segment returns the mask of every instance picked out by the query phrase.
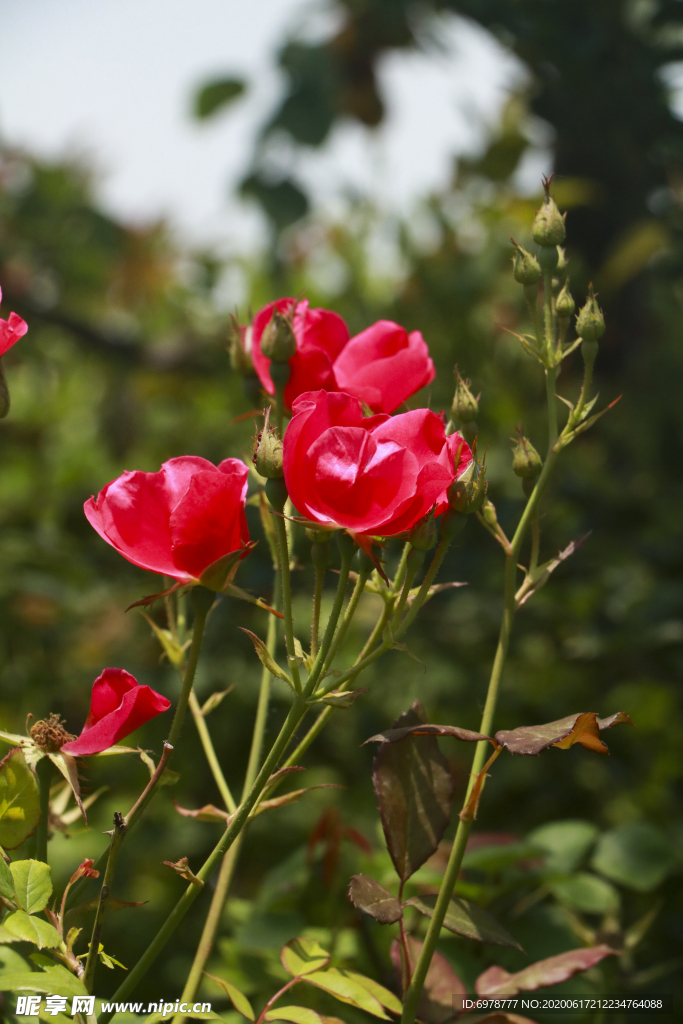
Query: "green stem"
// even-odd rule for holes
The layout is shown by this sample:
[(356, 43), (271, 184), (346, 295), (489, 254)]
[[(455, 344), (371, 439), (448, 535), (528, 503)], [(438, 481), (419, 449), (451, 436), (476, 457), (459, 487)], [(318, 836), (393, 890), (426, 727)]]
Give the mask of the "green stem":
[(37, 762), (36, 769), (39, 790), (40, 812), (40, 818), (36, 830), (35, 856), (36, 860), (47, 863), (47, 852), (49, 817), (50, 782), (52, 774), (52, 763), (48, 756), (44, 756)]
[(326, 661), (327, 665), (331, 665), (345, 637), (352, 620), (354, 616), (361, 597), (364, 591), (365, 585), (370, 574), (370, 570), (366, 569), (362, 569), (358, 575), (353, 591), (340, 625), (334, 637), (327, 656)]
[[(251, 812), (307, 710), (306, 704), (300, 699), (296, 699), (247, 797), (239, 807), (222, 837), (197, 874), (197, 878), (204, 883), (208, 881), (216, 867), (243, 829)], [(187, 888), (149, 946), (111, 998), (115, 1001), (122, 1001), (131, 993), (168, 942), (204, 887), (191, 883)], [(108, 1024), (114, 1014), (113, 1010), (100, 1014), (97, 1024)]]
[(120, 847), (126, 833), (126, 825), (122, 815), (115, 814), (107, 864), (102, 885), (89, 948), (83, 979), (83, 983), (88, 993), (92, 992), (102, 930), (109, 897), (113, 883), (116, 865)]
[(236, 804), (219, 763), (206, 722), (194, 690), (189, 694), (189, 706), (201, 741), (205, 756), (226, 808), (231, 813), (235, 812)]
[[(289, 757), (285, 763), (286, 767), (296, 764), (320, 733), (331, 715), (335, 709), (331, 706), (327, 706), (322, 711), (314, 723)], [(357, 666), (381, 637), (391, 614), (392, 607), (391, 603), (385, 603), (382, 613), (362, 650), (355, 661)], [(362, 669), (358, 668), (345, 682), (335, 687), (336, 690), (341, 691), (349, 689)]]
[[(504, 608), (500, 631), (479, 731), (487, 735), (492, 732), (498, 696), (516, 608), (515, 596), (517, 565), (520, 550), (527, 530), (537, 512), (539, 501), (544, 491), (558, 454), (553, 441), (537, 483), (527, 502), (510, 545), (510, 552), (505, 563)], [(411, 983), (405, 995), (401, 1024), (414, 1024), (418, 1003), (462, 863), (472, 822), (460, 819), (446, 870)], [(485, 764), (488, 741), (479, 741), (476, 746), (464, 804), (466, 805), (478, 775)], [(548, 417), (550, 438), (553, 430), (553, 411), (556, 411), (554, 388), (552, 394), (548, 393)]]
[(403, 548), (391, 589), (394, 593), (398, 593), (399, 590), (403, 583), (409, 551), (412, 549), (409, 541), (406, 541)]
[(540, 547), (540, 525), (538, 511), (532, 516), (531, 523), (531, 548), (529, 568), (529, 574), (533, 575), (538, 566), (539, 553)]
[(339, 580), (335, 598), (320, 648), (305, 687), (303, 694), (304, 698), (310, 697), (313, 693), (320, 677), (327, 666), (329, 653), (343, 605), (349, 577), (351, 561), (353, 556), (353, 545), (350, 539), (341, 533), (340, 537), (341, 561)]
[(302, 685), (298, 665), (295, 654), (290, 578), (289, 557), (287, 536), (285, 519), (275, 511), (273, 515), (277, 542), (279, 566), (281, 579), (282, 599), (286, 647), (288, 658), (288, 665), (298, 694), (302, 693)]
[(314, 659), (318, 651), (319, 637), (319, 628), (322, 596), (324, 583), (325, 570), (325, 566), (320, 564), (315, 564), (315, 576), (311, 628), (311, 638), (310, 653)]
[(416, 575), (424, 561), (424, 552), (419, 551), (411, 547), (410, 551), (407, 558), (405, 576), (400, 597), (393, 616), (392, 624), (393, 630), (399, 625), (401, 617), (407, 601), (409, 597), (411, 588)]
[(544, 283), (544, 291), (543, 295), (544, 309), (545, 349), (546, 357), (549, 363), (554, 362), (556, 345), (555, 326), (553, 312), (552, 279), (552, 271), (544, 271), (543, 277)]
[[(213, 948), (222, 916), (223, 909), (231, 886), (245, 833), (242, 831), (224, 856), (218, 878), (197, 950), (181, 996), (181, 1002), (192, 1002), (198, 991), (207, 962)], [(264, 665), (262, 669), (259, 696), (249, 757), (242, 794), (243, 801), (254, 783), (261, 757), (270, 696), (271, 676)], [(266, 645), (270, 654), (274, 656), (277, 642), (277, 619), (272, 613), (269, 617)], [(274, 602), (277, 607), (279, 590), (279, 570), (276, 566), (274, 580)], [(184, 1014), (177, 1014), (172, 1024), (179, 1024), (184, 1018)], [(234, 814), (235, 807), (228, 809)]]
[(175, 748), (182, 728), (192, 689), (207, 618), (210, 609), (215, 599), (215, 593), (203, 587), (197, 586), (192, 589), (192, 601), (194, 609), (194, 620), (192, 640), (186, 666), (184, 680), (167, 742)]
[(551, 368), (546, 368), (545, 374), (546, 386), (546, 393), (548, 413), (548, 458), (558, 437), (557, 399), (555, 394), (556, 388), (556, 383), (557, 369), (553, 367)]

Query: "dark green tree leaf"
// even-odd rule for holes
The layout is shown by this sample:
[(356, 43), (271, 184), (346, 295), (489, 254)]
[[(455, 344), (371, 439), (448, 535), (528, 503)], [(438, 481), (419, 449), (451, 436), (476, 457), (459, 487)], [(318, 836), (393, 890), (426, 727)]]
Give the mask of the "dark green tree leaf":
[[(410, 877), (436, 850), (450, 819), (453, 785), (447, 762), (440, 750), (436, 738), (431, 736), (409, 736), (396, 743), (383, 743), (374, 761), (373, 781), (387, 846), (395, 868), (402, 881)], [(416, 701), (409, 711), (400, 716), (393, 728), (400, 729), (422, 723), (426, 717), (420, 704)]]
[(398, 899), (376, 881), (366, 876), (360, 874), (352, 876), (349, 889), (349, 897), (356, 908), (370, 915), (381, 924), (388, 924), (397, 922), (402, 916), (401, 904)]
[[(456, 934), (482, 942), (523, 950), (522, 946), (517, 941), (495, 918), (482, 908), (464, 899), (456, 898), (451, 900), (444, 921), (444, 927)], [(432, 894), (408, 899), (407, 903), (429, 918), (432, 918), (437, 896)]]
[(677, 865), (676, 853), (665, 833), (649, 823), (640, 821), (627, 823), (609, 831), (600, 837), (591, 861), (592, 868), (613, 881), (640, 892), (648, 892), (656, 888)]

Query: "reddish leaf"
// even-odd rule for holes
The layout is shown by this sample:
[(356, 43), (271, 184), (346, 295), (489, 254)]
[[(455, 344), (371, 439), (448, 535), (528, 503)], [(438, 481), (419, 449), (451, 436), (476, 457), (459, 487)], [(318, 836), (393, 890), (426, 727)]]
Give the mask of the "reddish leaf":
[(558, 984), (568, 979), (578, 972), (589, 969), (609, 955), (620, 955), (617, 951), (606, 945), (598, 945), (591, 947), (572, 950), (537, 962), (514, 974), (510, 974), (499, 966), (492, 966), (479, 976), (475, 984), (476, 993), (483, 996), (513, 996), (522, 991), (530, 991)]
[[(426, 1024), (441, 1024), (453, 1016), (454, 997), (467, 995), (466, 987), (454, 971), (449, 962), (443, 955), (435, 950), (427, 975), (418, 1006), (417, 1017)], [(408, 935), (407, 941), (412, 975), (422, 947), (422, 943)], [(391, 958), (398, 979), (402, 978), (402, 968), (401, 947), (398, 940), (394, 940), (391, 947)]]
[(174, 801), (174, 805), (177, 812), (182, 816), (192, 818), (196, 820), (208, 822), (226, 822), (229, 816), (227, 812), (209, 803), (198, 809), (192, 809), (184, 808)]
[(418, 723), (398, 728), (394, 727), (381, 733), (375, 735), (366, 740), (362, 746), (372, 742), (393, 743), (398, 742), (409, 736), (450, 736), (460, 740), (474, 742), (481, 740), (490, 740), (491, 738), (483, 734), (455, 726)]
[[(435, 736), (408, 736), (397, 743), (383, 742), (374, 761), (373, 781), (388, 850), (399, 877), (405, 882), (436, 850), (450, 819), (453, 785), (447, 762), (440, 750)], [(409, 711), (400, 716), (393, 728), (400, 729), (421, 724), (425, 716), (423, 709), (417, 700)]]
[(552, 745), (565, 749), (577, 743), (596, 752), (608, 753), (608, 749), (599, 736), (600, 731), (622, 723), (634, 724), (625, 712), (619, 712), (605, 719), (599, 719), (595, 713), (578, 713), (544, 725), (520, 727), (512, 730), (502, 730), (496, 733), (495, 740), (514, 754), (538, 754)]
[(359, 874), (351, 877), (349, 889), (349, 898), (356, 908), (370, 915), (381, 924), (390, 924), (399, 921), (402, 916), (401, 904), (398, 899), (376, 881), (366, 876)]

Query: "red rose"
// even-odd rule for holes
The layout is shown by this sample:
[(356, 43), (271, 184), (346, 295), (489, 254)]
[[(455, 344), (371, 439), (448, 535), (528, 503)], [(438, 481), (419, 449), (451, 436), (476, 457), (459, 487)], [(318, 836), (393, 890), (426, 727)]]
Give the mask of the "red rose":
[(404, 328), (390, 321), (381, 320), (351, 339), (334, 362), (334, 373), (339, 390), (359, 398), (375, 412), (392, 413), (411, 395), (434, 380), (435, 368), (421, 333), (413, 330), (409, 335)]
[(382, 415), (364, 418), (360, 400), (345, 394), (319, 391), (301, 396), (294, 402), (293, 415), (284, 437), (284, 474), (289, 494), (297, 510), (313, 522), (340, 527), (362, 534), (388, 536), (407, 531), (434, 506), (437, 515), (446, 509), (448, 502), (446, 491), (457, 476), (453, 458), (458, 457), (457, 475), (461, 475), (471, 463), (471, 449), (458, 433), (446, 438), (443, 422), (440, 417), (426, 409), (415, 410), (392, 418)]
[(114, 745), (144, 724), (170, 707), (170, 701), (146, 685), (140, 685), (132, 675), (120, 668), (106, 668), (93, 684), (90, 710), (80, 736), (76, 739), (63, 745), (61, 751), (78, 757), (99, 753)]
[[(284, 404), (289, 409), (300, 394), (320, 388), (335, 390), (336, 384), (333, 368), (334, 361), (347, 342), (349, 335), (346, 325), (338, 314), (322, 308), (310, 309), (307, 300), (297, 301), (292, 324), (296, 340), (297, 352), (289, 361), (291, 369), (290, 378), (284, 389)], [(283, 298), (262, 308), (253, 320), (251, 355), (256, 372), (265, 390), (272, 396), (276, 392), (269, 373), (270, 361), (261, 351), (261, 338), (276, 308), (280, 313), (287, 314), (295, 302), (293, 298)]]
[(230, 571), (249, 550), (249, 536), (245, 514), (248, 469), (242, 461), (232, 458), (222, 461), (218, 467), (200, 457), (184, 456), (168, 460), (157, 473), (126, 472), (85, 503), (84, 510), (89, 521), (102, 538), (133, 564), (155, 573), (168, 575), (183, 584), (200, 582), (212, 589), (220, 589), (230, 579)]
[[(0, 319), (0, 356), (4, 355), (19, 339), (27, 333), (28, 329), (27, 323), (15, 313), (11, 312), (8, 320)], [(2, 300), (2, 292), (0, 288), (0, 303)]]

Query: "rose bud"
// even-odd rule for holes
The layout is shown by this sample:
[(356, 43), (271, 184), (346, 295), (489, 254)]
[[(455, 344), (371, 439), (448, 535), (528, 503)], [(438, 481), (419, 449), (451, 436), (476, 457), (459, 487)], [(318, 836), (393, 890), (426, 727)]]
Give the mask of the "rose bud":
[(591, 285), (589, 289), (589, 297), (577, 316), (576, 325), (577, 334), (581, 337), (584, 342), (597, 342), (605, 331), (605, 323), (602, 311), (599, 307)]
[(532, 235), (534, 242), (543, 247), (555, 249), (553, 268), (559, 263), (559, 254), (555, 248), (564, 242), (566, 234), (565, 223), (566, 214), (561, 214), (549, 191), (550, 187), (550, 180), (544, 180), (545, 198), (543, 204), (537, 212), (532, 227)]
[(541, 268), (536, 257), (526, 250), (513, 238), (511, 238), (515, 251), (513, 257), (513, 275), (515, 280), (526, 287), (537, 285), (542, 273)]
[(236, 317), (232, 317), (229, 333), (229, 340), (228, 349), (230, 356), (231, 368), (244, 377), (255, 374), (251, 353), (251, 343), (252, 327), (238, 324)]
[(254, 318), (251, 350), (254, 367), (263, 387), (268, 394), (275, 395), (275, 386), (270, 372), (271, 360), (262, 349), (262, 338), (276, 311), (284, 316), (290, 315), (296, 350), (288, 360), (289, 375), (284, 385), (284, 405), (290, 410), (294, 400), (302, 393), (321, 388), (332, 390), (337, 388), (332, 365), (349, 338), (348, 330), (342, 318), (334, 312), (324, 309), (310, 309), (307, 300), (297, 301), (291, 298), (285, 298), (266, 305)]
[(263, 430), (257, 436), (253, 452), (252, 460), (257, 472), (261, 476), (270, 479), (283, 477), (283, 442), (269, 424), (270, 408), (266, 408)]
[(470, 448), (459, 434), (446, 437), (442, 419), (429, 410), (419, 409), (391, 418), (385, 415), (363, 417), (361, 401), (345, 394), (319, 391), (300, 396), (294, 404), (293, 415), (284, 437), (284, 472), (289, 494), (296, 509), (311, 522), (322, 526), (339, 527), (359, 534), (389, 536), (407, 531), (435, 505), (435, 516), (446, 510), (448, 504), (446, 491), (456, 476), (454, 456), (458, 456), (458, 472), (464, 472), (472, 458)]
[[(27, 333), (28, 329), (27, 323), (15, 313), (11, 312), (8, 320), (0, 319), (0, 357), (6, 353), (17, 341)], [(10, 396), (1, 362), (0, 363), (0, 419), (6, 417), (10, 408)], [(2, 300), (2, 292), (0, 288), (0, 303)]]
[(513, 450), (513, 472), (519, 477), (525, 480), (533, 480), (540, 474), (543, 464), (541, 457), (528, 438), (526, 438), (521, 432)]
[(238, 563), (251, 549), (245, 513), (248, 470), (244, 463), (234, 458), (225, 459), (217, 467), (205, 459), (193, 456), (184, 456), (168, 460), (157, 473), (125, 472), (85, 503), (84, 510), (89, 522), (105, 541), (132, 563), (151, 572), (168, 576), (183, 584), (201, 584), (213, 590), (221, 591), (234, 575)]
[(562, 288), (557, 297), (555, 303), (555, 307), (558, 318), (567, 320), (573, 315), (575, 308), (575, 302), (568, 288), (569, 281), (567, 281)]
[(106, 668), (93, 684), (90, 709), (81, 733), (78, 738), (64, 744), (61, 748), (62, 752), (77, 756), (85, 756), (99, 753), (114, 745), (147, 722), (169, 708), (171, 704), (169, 700), (146, 685), (141, 685), (130, 673), (118, 668)]
[(294, 356), (297, 350), (297, 345), (291, 319), (295, 307), (291, 307), (286, 315), (279, 312), (277, 308), (273, 311), (272, 318), (262, 333), (260, 346), (262, 354), (271, 361), (286, 362)]
[(433, 511), (432, 509), (429, 513), (415, 524), (410, 532), (409, 539), (411, 547), (422, 553), (429, 551), (436, 545), (438, 533)]
[[(456, 512), (464, 514), (471, 514), (480, 510), (484, 502), (488, 485), (484, 475), (484, 469), (471, 454), (469, 460), (462, 472), (457, 472), (455, 480), (448, 490), (447, 495), (450, 507)], [(458, 465), (462, 465), (461, 457)], [(461, 443), (466, 444), (461, 438)]]
[(427, 346), (419, 330), (409, 333), (402, 327), (390, 321), (379, 321), (351, 339), (344, 347), (334, 362), (334, 373), (338, 390), (360, 399), (375, 413), (392, 413), (413, 394), (434, 380), (436, 371)]

